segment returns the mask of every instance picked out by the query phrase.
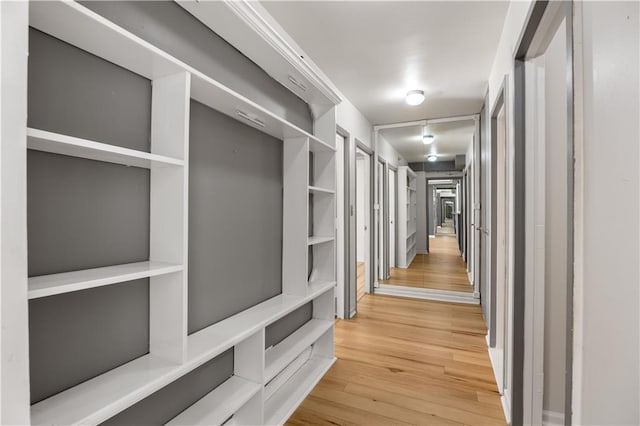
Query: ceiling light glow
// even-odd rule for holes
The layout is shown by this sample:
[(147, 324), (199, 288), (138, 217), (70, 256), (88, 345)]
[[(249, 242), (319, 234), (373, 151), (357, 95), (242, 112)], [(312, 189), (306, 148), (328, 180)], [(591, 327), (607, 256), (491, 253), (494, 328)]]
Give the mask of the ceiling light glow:
[(429, 145), (433, 143), (435, 139), (436, 138), (432, 135), (424, 135), (422, 139), (424, 144), (427, 145)]
[(426, 156), (427, 161), (433, 162), (437, 160), (437, 155), (433, 154), (430, 154)]
[(415, 106), (419, 105), (425, 100), (425, 96), (423, 91), (421, 90), (412, 90), (407, 93), (406, 98), (406, 102), (408, 105)]

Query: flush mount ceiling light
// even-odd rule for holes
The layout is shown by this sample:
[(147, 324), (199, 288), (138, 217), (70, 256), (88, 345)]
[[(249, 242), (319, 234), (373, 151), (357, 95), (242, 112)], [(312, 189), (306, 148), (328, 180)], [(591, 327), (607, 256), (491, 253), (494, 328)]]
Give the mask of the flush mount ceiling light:
[(431, 135), (423, 135), (423, 139), (422, 137), (423, 142), (425, 145), (429, 145), (433, 143), (435, 139), (435, 136)]
[(426, 156), (427, 161), (433, 162), (437, 160), (437, 155), (433, 154), (430, 154)]
[(412, 90), (407, 93), (406, 98), (406, 102), (408, 105), (415, 106), (419, 105), (424, 101), (425, 97), (424, 92), (421, 90)]

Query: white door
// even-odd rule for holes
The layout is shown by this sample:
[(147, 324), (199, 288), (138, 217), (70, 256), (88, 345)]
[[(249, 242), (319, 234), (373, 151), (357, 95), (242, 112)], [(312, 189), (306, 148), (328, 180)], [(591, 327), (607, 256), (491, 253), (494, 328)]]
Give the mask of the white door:
[(395, 214), (397, 205), (396, 194), (396, 171), (389, 169), (388, 184), (389, 210), (389, 268), (393, 268), (396, 267), (396, 236), (395, 227), (396, 218)]

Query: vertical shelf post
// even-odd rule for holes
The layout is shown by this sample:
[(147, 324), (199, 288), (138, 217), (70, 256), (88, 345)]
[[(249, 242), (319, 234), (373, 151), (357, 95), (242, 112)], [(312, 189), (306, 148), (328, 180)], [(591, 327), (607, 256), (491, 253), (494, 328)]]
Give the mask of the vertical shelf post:
[(265, 329), (263, 328), (235, 346), (234, 353), (234, 374), (255, 383), (260, 384), (261, 390), (254, 396), (235, 413), (234, 418), (236, 424), (243, 425), (251, 425), (264, 424), (264, 388), (262, 385), (264, 375), (265, 361), (264, 349), (265, 343)]
[(309, 138), (286, 138), (283, 144), (283, 166), (284, 170), (283, 177), (283, 294), (300, 295), (305, 294), (307, 281), (308, 225), (308, 154)]
[(0, 91), (2, 105), (0, 109), (0, 204), (0, 311), (1, 317), (0, 352), (1, 356), (0, 371), (0, 424), (30, 424), (29, 355), (28, 344), (27, 253), (26, 148), (27, 108), (28, 2), (0, 2)]
[(189, 126), (190, 84), (190, 73), (182, 72), (153, 80), (152, 113), (151, 152), (184, 160), (184, 167), (155, 167), (151, 168), (150, 237), (150, 259), (184, 265), (183, 271), (150, 279), (150, 353), (178, 363), (182, 362), (186, 359), (187, 331), (187, 263), (188, 207), (188, 148)]

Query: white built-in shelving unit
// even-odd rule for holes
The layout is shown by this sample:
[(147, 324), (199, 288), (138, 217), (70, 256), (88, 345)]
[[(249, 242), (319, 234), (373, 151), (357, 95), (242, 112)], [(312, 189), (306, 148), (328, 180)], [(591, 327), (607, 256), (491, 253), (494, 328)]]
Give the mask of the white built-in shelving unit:
[[(335, 269), (335, 108), (319, 108), (326, 113), (315, 117), (314, 135), (307, 132), (170, 55), (72, 0), (2, 4), (2, 75), (3, 98), (13, 96), (17, 107), (26, 105), (26, 66), (27, 26), (31, 26), (90, 53), (152, 80), (152, 136), (150, 153), (115, 146), (106, 141), (93, 141), (26, 127), (26, 112), (19, 108), (10, 115), (3, 108), (2, 187), (2, 316), (2, 424), (73, 425), (100, 424), (233, 347), (234, 351), (234, 375), (172, 420), (170, 425), (220, 424), (230, 419), (233, 424), (282, 424), (335, 361), (333, 336)], [(187, 332), (189, 108), (191, 98), (282, 141), (284, 154), (282, 294), (188, 336)], [(27, 278), (26, 213), (26, 182), (26, 149), (150, 169), (151, 179), (150, 210), (150, 256), (148, 261)], [(29, 400), (27, 300), (131, 281), (140, 278), (150, 278), (150, 353), (30, 406)], [(307, 303), (313, 303), (313, 319), (275, 346), (265, 349), (265, 328)], [(313, 195), (313, 211), (309, 212), (309, 195)], [(309, 214), (313, 212), (313, 225), (309, 230)], [(11, 278), (11, 292), (4, 284)], [(9, 178), (11, 191), (4, 191)], [(18, 205), (7, 215), (8, 207)], [(12, 224), (13, 232), (4, 232)]]
[(416, 248), (417, 218), (417, 194), (416, 190), (417, 186), (416, 175), (408, 166), (401, 166), (398, 170), (398, 201), (399, 205), (398, 209), (399, 213), (398, 222), (398, 265), (402, 268), (408, 268), (415, 257), (417, 252)]

